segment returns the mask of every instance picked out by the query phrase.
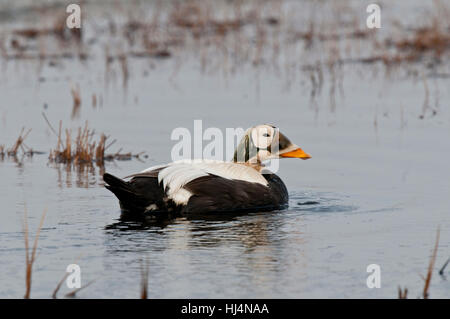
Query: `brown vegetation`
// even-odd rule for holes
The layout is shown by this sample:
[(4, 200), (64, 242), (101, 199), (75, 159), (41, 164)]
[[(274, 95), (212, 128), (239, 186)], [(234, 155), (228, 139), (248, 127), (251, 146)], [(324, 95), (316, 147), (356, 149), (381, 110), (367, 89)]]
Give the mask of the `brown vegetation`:
[(118, 152), (111, 154), (105, 154), (105, 151), (117, 141), (115, 140), (108, 144), (106, 144), (108, 137), (102, 133), (97, 141), (94, 138), (96, 132), (88, 127), (88, 122), (86, 121), (85, 126), (78, 128), (76, 137), (73, 140), (71, 131), (69, 129), (65, 129), (65, 140), (62, 136), (62, 121), (60, 121), (59, 129), (57, 135), (57, 143), (56, 148), (50, 151), (49, 159), (51, 162), (78, 165), (82, 165), (95, 163), (99, 166), (104, 166), (104, 161), (119, 160), (129, 160), (133, 158), (139, 158), (144, 152), (136, 154), (128, 153), (122, 153), (120, 148)]
[(49, 158), (50, 160), (58, 163), (72, 164), (85, 164), (95, 162), (103, 164), (106, 138), (102, 133), (98, 142), (93, 140), (93, 137), (95, 132), (89, 129), (87, 121), (84, 128), (78, 128), (76, 137), (72, 141), (71, 132), (68, 128), (65, 131), (66, 137), (64, 142), (62, 138), (62, 121), (60, 121), (57, 145), (55, 149), (51, 150)]
[[(283, 9), (290, 4), (279, 0), (265, 1), (240, 1), (212, 3), (198, 0), (189, 0), (167, 4), (157, 3), (152, 6), (151, 14), (148, 18), (143, 13), (130, 10), (122, 25), (113, 18), (108, 18), (109, 33), (100, 29), (98, 36), (83, 43), (82, 29), (69, 29), (65, 27), (64, 16), (55, 15), (53, 24), (46, 28), (30, 27), (11, 31), (14, 38), (10, 39), (12, 55), (0, 40), (0, 49), (3, 55), (8, 58), (69, 59), (78, 57), (83, 61), (91, 56), (87, 51), (93, 44), (102, 42), (97, 39), (104, 34), (111, 37), (107, 42), (105, 58), (107, 76), (112, 63), (116, 60), (123, 79), (123, 86), (126, 87), (130, 76), (129, 63), (131, 58), (168, 58), (192, 53), (199, 58), (204, 72), (209, 65), (211, 70), (227, 72), (237, 70), (246, 63), (255, 67), (271, 65), (278, 73), (282, 55), (292, 60), (286, 62), (286, 72), (291, 73), (308, 65), (315, 66), (317, 62), (328, 68), (334, 68), (335, 64), (330, 64), (325, 54), (320, 58), (303, 59), (310, 50), (329, 52), (328, 56), (338, 56), (335, 62), (368, 64), (381, 63), (390, 69), (394, 66), (420, 62), (425, 54), (431, 53), (434, 57), (441, 58), (450, 51), (450, 40), (448, 20), (448, 9), (441, 1), (436, 1), (431, 17), (420, 29), (410, 29), (399, 24), (399, 32), (384, 39), (380, 39), (380, 32), (368, 29), (360, 25), (361, 20), (359, 14), (346, 4), (338, 3), (322, 3), (323, 11), (331, 11), (336, 19), (325, 21), (320, 15), (298, 24), (297, 17)], [(47, 46), (36, 55), (28, 53), (37, 46), (27, 43), (44, 37), (67, 42), (74, 39), (80, 49), (77, 55), (72, 50), (59, 52), (64, 46), (56, 46), (48, 51)], [(81, 102), (79, 92), (72, 90), (75, 117), (78, 113)], [(293, 49), (300, 42), (304, 43), (303, 52)], [(360, 55), (345, 55), (345, 51), (352, 51)], [(361, 54), (360, 47), (368, 48), (367, 52)], [(395, 21), (390, 28), (397, 29)], [(348, 17), (345, 22), (341, 21), (343, 16)], [(174, 67), (179, 68), (179, 63)]]
[(70, 29), (66, 27), (66, 15), (60, 15), (54, 23), (52, 27), (48, 28), (41, 28), (41, 29), (33, 27), (20, 29), (12, 31), (14, 34), (25, 38), (34, 39), (38, 37), (45, 36), (54, 36), (62, 40), (66, 40), (75, 39), (78, 41), (80, 41), (82, 37), (82, 29), (74, 28)]
[(444, 29), (437, 20), (434, 20), (431, 26), (420, 28), (414, 31), (412, 37), (405, 38), (400, 40), (395, 43), (395, 45), (398, 49), (403, 51), (406, 50), (410, 51), (415, 52), (416, 55), (425, 53), (429, 52), (433, 53), (436, 58), (441, 57), (445, 51), (450, 49), (450, 36), (449, 31)]

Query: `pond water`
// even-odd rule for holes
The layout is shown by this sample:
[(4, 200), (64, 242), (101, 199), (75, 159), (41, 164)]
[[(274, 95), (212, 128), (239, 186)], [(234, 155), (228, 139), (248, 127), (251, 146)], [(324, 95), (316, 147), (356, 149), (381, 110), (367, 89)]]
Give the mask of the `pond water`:
[[(430, 290), (430, 298), (450, 298), (450, 282), (436, 272), (450, 256), (450, 142), (450, 77), (433, 75), (420, 63), (388, 73), (382, 65), (343, 64), (339, 68), (336, 81), (326, 72), (320, 93), (313, 93), (309, 73), (296, 65), (297, 77), (282, 68), (281, 75), (262, 67), (244, 66), (234, 73), (203, 72), (194, 51), (185, 62), (181, 52), (168, 59), (127, 58), (129, 76), (124, 87), (119, 64), (114, 66), (109, 81), (105, 80), (105, 63), (101, 48), (93, 57), (86, 62), (69, 59), (52, 64), (31, 59), (0, 61), (0, 144), (12, 145), (23, 127), (32, 129), (25, 142), (29, 147), (46, 153), (32, 156), (5, 157), (0, 162), (0, 197), (2, 204), (0, 215), (0, 298), (21, 298), (25, 290), (25, 253), (22, 223), (26, 210), (32, 239), (44, 209), (47, 213), (40, 235), (37, 258), (33, 270), (32, 298), (49, 298), (69, 264), (75, 263), (81, 266), (83, 285), (94, 279), (93, 284), (78, 293), (78, 298), (139, 298), (142, 260), (149, 260), (149, 298), (396, 298), (398, 286), (409, 288), (409, 298), (420, 297), (424, 285), (420, 275), (425, 275), (439, 226), (440, 242)], [(282, 159), (278, 173), (287, 186), (290, 194), (289, 208), (281, 211), (237, 215), (187, 216), (150, 224), (121, 220), (117, 199), (102, 186), (101, 174), (104, 170), (118, 176), (125, 176), (157, 164), (171, 162), (171, 150), (175, 143), (169, 136), (176, 127), (185, 127), (192, 131), (196, 119), (203, 120), (203, 128), (245, 128), (262, 123), (272, 123), (313, 157), (307, 161)], [(90, 127), (118, 140), (110, 150), (138, 153), (144, 150), (149, 157), (138, 160), (107, 162), (102, 170), (96, 166), (86, 171), (49, 162), (48, 153), (56, 144), (56, 139), (41, 113), (55, 126), (62, 119), (63, 127), (78, 128), (88, 119)], [(1, 12), (16, 12), (18, 20), (3, 20), (4, 31), (28, 24), (30, 12), (8, 7)], [(366, 283), (370, 263), (381, 266), (381, 288), (369, 289)], [(78, 84), (83, 99), (78, 114), (73, 116), (71, 88)], [(437, 73), (446, 75), (450, 72), (448, 57), (444, 57)], [(424, 104), (437, 112), (424, 113)], [(63, 285), (60, 296), (71, 290)], [(392, 8), (391, 16), (404, 9)], [(98, 97), (95, 107), (91, 101), (94, 94)], [(86, 27), (88, 40), (93, 29)], [(418, 70), (422, 76), (410, 76)]]

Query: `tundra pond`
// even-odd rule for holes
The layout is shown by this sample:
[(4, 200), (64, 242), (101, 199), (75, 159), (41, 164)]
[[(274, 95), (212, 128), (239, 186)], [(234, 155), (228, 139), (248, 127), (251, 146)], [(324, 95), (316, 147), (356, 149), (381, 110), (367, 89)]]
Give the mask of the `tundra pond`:
[[(23, 224), (26, 212), (31, 247), (43, 213), (47, 211), (40, 233), (32, 273), (31, 298), (50, 298), (71, 263), (80, 266), (82, 286), (89, 285), (77, 293), (76, 298), (139, 298), (143, 265), (148, 265), (148, 298), (398, 298), (398, 289), (408, 288), (408, 298), (423, 298), (424, 282), (439, 228), (439, 243), (428, 292), (429, 298), (450, 298), (449, 267), (438, 273), (450, 255), (450, 62), (450, 8), (445, 1), (381, 1), (381, 30), (371, 30), (366, 28), (366, 4), (360, 1), (207, 1), (200, 6), (199, 1), (87, 1), (82, 8), (82, 28), (72, 32), (64, 27), (66, 14), (64, 1), (44, 1), (38, 6), (34, 1), (20, 0), (0, 3), (0, 200), (0, 298), (23, 298), (26, 288), (26, 266)], [(275, 124), (286, 136), (313, 157), (309, 160), (282, 159), (277, 173), (289, 190), (289, 207), (279, 211), (232, 214), (190, 215), (148, 222), (121, 219), (118, 201), (104, 186), (103, 172), (123, 177), (155, 165), (171, 162), (171, 150), (178, 141), (171, 138), (174, 129), (185, 128), (194, 134), (194, 120), (202, 120), (203, 129), (218, 128), (225, 136), (226, 128), (246, 128), (263, 123)], [(63, 161), (68, 132), (72, 141), (81, 135), (70, 151), (85, 148), (76, 161)], [(380, 267), (380, 288), (369, 288), (367, 282), (372, 264)], [(73, 289), (63, 283), (57, 296), (62, 298)], [(99, 141), (105, 156), (95, 157)]]

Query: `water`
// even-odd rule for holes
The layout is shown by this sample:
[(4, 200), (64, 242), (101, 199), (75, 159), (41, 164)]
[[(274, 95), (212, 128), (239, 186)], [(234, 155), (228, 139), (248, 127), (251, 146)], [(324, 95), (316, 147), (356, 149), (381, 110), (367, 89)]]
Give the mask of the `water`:
[[(419, 118), (427, 98), (422, 79), (406, 75), (414, 65), (385, 76), (382, 66), (343, 65), (339, 74), (346, 75), (332, 96), (332, 82), (327, 74), (320, 94), (311, 99), (309, 74), (301, 74), (287, 89), (286, 76), (248, 67), (234, 74), (203, 73), (195, 55), (180, 65), (177, 56), (165, 60), (129, 59), (129, 79), (124, 89), (118, 65), (109, 81), (105, 81), (103, 54), (99, 53), (86, 63), (68, 59), (55, 67), (33, 61), (3, 61), (0, 83), (0, 144), (12, 145), (22, 126), (33, 129), (25, 144), (47, 154), (15, 159), (7, 158), (0, 162), (0, 196), (3, 204), (0, 216), (0, 298), (21, 298), (25, 290), (25, 256), (22, 223), (26, 209), (32, 239), (44, 209), (48, 211), (39, 239), (38, 254), (33, 273), (32, 298), (49, 298), (68, 265), (76, 262), (82, 268), (82, 284), (95, 280), (93, 284), (78, 293), (79, 298), (139, 298), (141, 261), (149, 260), (149, 298), (397, 298), (397, 286), (407, 287), (411, 298), (419, 297), (424, 287), (420, 274), (425, 275), (438, 226), (440, 230), (440, 244), (430, 291), (431, 298), (449, 298), (450, 283), (436, 272), (449, 256), (450, 194), (449, 143), (450, 124), (448, 78), (426, 77), (429, 103), (438, 110), (437, 115)], [(121, 220), (117, 199), (102, 186), (101, 171), (97, 166), (87, 173), (48, 162), (48, 151), (56, 145), (56, 139), (42, 116), (43, 111), (54, 126), (62, 119), (64, 127), (76, 128), (88, 120), (90, 126), (118, 140), (111, 151), (146, 151), (149, 157), (142, 160), (106, 162), (106, 171), (119, 176), (125, 176), (150, 166), (171, 161), (171, 132), (178, 127), (193, 129), (194, 120), (203, 119), (203, 128), (247, 127), (266, 122), (278, 125), (283, 133), (314, 157), (307, 161), (283, 159), (278, 173), (290, 190), (289, 209), (273, 212), (211, 216), (189, 216), (147, 224)], [(368, 289), (366, 267), (373, 263), (381, 265), (381, 289)], [(72, 119), (72, 100), (70, 89), (75, 83), (80, 86), (82, 101), (79, 115)], [(93, 108), (91, 101), (93, 93), (103, 99)], [(448, 63), (444, 63), (440, 72), (448, 72)], [(63, 285), (60, 297), (70, 290)]]

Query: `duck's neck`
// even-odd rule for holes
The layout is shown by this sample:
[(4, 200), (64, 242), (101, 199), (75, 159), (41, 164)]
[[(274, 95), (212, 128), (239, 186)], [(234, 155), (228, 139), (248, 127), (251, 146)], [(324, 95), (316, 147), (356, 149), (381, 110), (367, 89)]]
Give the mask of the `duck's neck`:
[(261, 172), (264, 167), (265, 167), (263, 163), (260, 161), (255, 159), (256, 160), (250, 160), (246, 162), (232, 161), (235, 163), (248, 166), (251, 167), (259, 172)]

